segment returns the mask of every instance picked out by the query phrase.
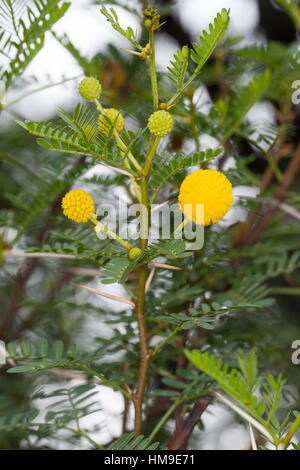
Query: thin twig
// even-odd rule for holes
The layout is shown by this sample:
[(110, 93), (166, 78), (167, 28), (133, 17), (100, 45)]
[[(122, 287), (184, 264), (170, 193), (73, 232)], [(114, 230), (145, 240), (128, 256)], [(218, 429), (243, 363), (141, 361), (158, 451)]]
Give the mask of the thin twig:
[(181, 427), (177, 430), (176, 430), (174, 434), (170, 439), (167, 446), (169, 450), (184, 450), (187, 442), (201, 416), (206, 409), (210, 402), (210, 397), (202, 397), (197, 400), (188, 416), (183, 422)]
[(12, 257), (33, 258), (48, 258), (67, 259), (76, 259), (75, 255), (64, 254), (60, 254), (43, 252), (26, 252), (22, 250), (4, 250), (3, 254), (5, 258), (6, 257)]
[(255, 201), (259, 202), (263, 204), (266, 203), (272, 206), (274, 206), (280, 209), (293, 217), (298, 220), (300, 220), (300, 211), (298, 211), (291, 206), (285, 203), (278, 201), (278, 199), (265, 197), (254, 197), (243, 195), (235, 195), (235, 197), (248, 200)]
[(258, 450), (257, 447), (257, 446), (253, 430), (251, 423), (248, 423), (249, 429), (250, 438), (251, 442), (252, 450)]
[(94, 293), (110, 299), (113, 300), (121, 302), (129, 305), (133, 307), (135, 307), (135, 303), (132, 301), (128, 299), (110, 294), (88, 286), (73, 282), (70, 282), (74, 285), (81, 287)]
[(47, 84), (33, 90), (31, 90), (21, 95), (9, 102), (5, 104), (2, 104), (2, 108), (5, 109), (14, 104), (31, 95), (50, 88), (60, 85), (73, 80), (77, 79), (83, 75), (84, 74), (81, 74), (76, 76), (61, 80), (62, 81)]
[(72, 268), (65, 269), (67, 270), (65, 271), (73, 275), (86, 276), (90, 276), (95, 277), (93, 276), (99, 277), (103, 277), (104, 275), (101, 271), (97, 269), (89, 268), (72, 267)]
[(145, 293), (147, 293), (149, 289), (155, 273), (156, 268), (154, 266), (151, 270), (151, 271), (146, 282), (145, 289)]
[(282, 181), (277, 188), (273, 194), (273, 198), (278, 200), (277, 206), (273, 206), (268, 209), (260, 220), (257, 224), (252, 230), (244, 239), (240, 244), (243, 246), (250, 246), (256, 243), (260, 236), (262, 232), (267, 225), (278, 208), (278, 205), (283, 202), (284, 197), (284, 193), (288, 190), (295, 178), (299, 169), (300, 163), (300, 144), (299, 144), (285, 172), (284, 177)]
[(182, 271), (186, 271), (185, 269), (170, 265), (162, 263), (154, 262), (149, 262), (148, 265), (149, 266), (160, 268), (174, 270)]
[(171, 202), (173, 202), (171, 201), (175, 198), (172, 198), (152, 208), (151, 209), (151, 213), (153, 213), (158, 210), (160, 209)]

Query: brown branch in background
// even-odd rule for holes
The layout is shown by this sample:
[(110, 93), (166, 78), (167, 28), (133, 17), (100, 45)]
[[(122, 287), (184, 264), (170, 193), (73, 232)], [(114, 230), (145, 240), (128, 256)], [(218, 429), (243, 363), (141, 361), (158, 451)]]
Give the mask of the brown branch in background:
[[(290, 143), (286, 143), (286, 144), (278, 148), (276, 152), (274, 153), (273, 160), (277, 166), (281, 159), (291, 152), (293, 149), (294, 144)], [(268, 166), (264, 173), (262, 178), (258, 186), (261, 192), (265, 191), (271, 182), (273, 175), (273, 168), (270, 166)]]
[[(4, 312), (0, 326), (0, 336), (4, 341), (10, 338), (10, 330), (14, 323), (22, 296), (24, 287), (38, 264), (39, 259), (32, 259), (26, 263), (25, 268), (20, 270), (16, 276), (7, 308)], [(60, 205), (62, 195), (59, 195), (52, 203), (49, 209), (49, 215), (48, 219), (41, 228), (37, 236), (37, 244), (42, 245), (47, 240), (51, 226), (49, 220), (49, 219), (57, 210)]]
[(124, 303), (133, 307), (135, 307), (135, 303), (129, 299), (126, 298), (113, 295), (99, 290), (82, 284), (74, 282), (72, 282), (72, 284), (78, 286), (94, 293), (98, 295), (100, 295), (106, 298), (123, 303)]
[[(41, 312), (40, 308), (35, 308), (31, 313), (19, 326), (11, 335), (11, 339), (14, 339), (20, 337), (24, 331), (31, 329), (37, 324), (41, 317)], [(58, 278), (47, 294), (44, 299), (41, 303), (41, 305), (46, 305), (50, 304), (62, 287), (70, 280), (71, 276), (70, 272), (64, 271)]]
[(287, 168), (284, 175), (282, 182), (278, 186), (272, 196), (273, 198), (278, 200), (278, 205), (274, 205), (268, 208), (265, 212), (262, 217), (250, 233), (246, 236), (241, 244), (243, 246), (247, 246), (255, 244), (259, 238), (262, 232), (267, 225), (274, 214), (277, 210), (280, 204), (285, 198), (285, 193), (289, 188), (293, 182), (296, 176), (300, 166), (300, 144), (299, 144), (292, 159)]
[[(127, 431), (127, 425), (128, 415), (130, 403), (129, 399), (127, 396), (123, 395), (124, 401), (124, 407), (122, 421), (122, 434), (125, 434)], [(132, 392), (126, 382), (126, 378), (127, 378), (130, 367), (130, 364), (128, 360), (125, 360), (123, 366), (123, 376), (124, 378), (122, 386), (125, 390), (131, 394), (132, 394)], [(128, 344), (125, 343), (124, 346), (125, 352), (128, 353)]]
[(184, 450), (196, 424), (197, 424), (201, 416), (206, 409), (210, 402), (210, 397), (207, 396), (197, 400), (188, 416), (184, 419), (181, 425), (175, 432), (168, 442), (167, 447), (170, 450)]
[[(161, 396), (156, 398), (152, 405), (148, 408), (147, 413), (145, 420), (148, 424), (152, 420), (159, 418), (167, 412), (171, 405), (170, 397)], [(174, 415), (176, 422), (175, 434), (177, 431), (177, 426), (182, 426), (184, 419), (184, 415), (182, 406), (178, 406), (178, 412), (176, 408)], [(208, 330), (199, 327), (197, 329), (197, 333), (194, 337), (189, 339), (191, 344), (197, 342), (203, 338), (208, 335)], [(176, 368), (183, 368), (187, 365), (186, 355), (180, 354), (177, 361)], [(187, 338), (187, 330), (183, 331), (183, 335), (178, 343), (180, 348), (185, 345)], [(184, 380), (178, 374), (177, 376), (177, 380)], [(172, 387), (167, 387), (165, 388), (169, 389)]]
[[(175, 432), (182, 427), (184, 420), (184, 405), (180, 404), (175, 410), (174, 414), (175, 420), (176, 425)], [(181, 351), (183, 351), (184, 348), (188, 339), (188, 330), (185, 330), (181, 332), (179, 341), (178, 342), (178, 346)], [(184, 353), (182, 352), (183, 353), (179, 354), (177, 361), (176, 368), (177, 370), (181, 368), (185, 368), (187, 364), (187, 359)], [(181, 376), (177, 374), (177, 378), (178, 380), (183, 382), (184, 381), (182, 377)], [(188, 311), (185, 312), (188, 314)]]
[[(18, 311), (24, 288), (39, 262), (38, 258), (32, 259), (27, 262), (24, 269), (20, 269), (16, 277), (13, 285), (9, 302), (2, 317), (0, 325), (0, 338), (6, 341), (10, 338), (12, 328), (14, 324)], [(48, 238), (51, 226), (51, 218), (57, 211), (60, 208), (61, 200), (65, 193), (70, 188), (67, 188), (59, 194), (49, 207), (47, 220), (42, 226), (36, 237), (37, 244), (40, 245), (44, 244)], [(81, 157), (76, 164), (76, 166), (82, 165), (87, 157)]]
[(145, 420), (148, 424), (151, 420), (159, 418), (166, 413), (170, 406), (170, 397), (166, 397), (162, 396), (161, 397), (157, 397), (151, 406), (149, 407)]
[[(234, 244), (237, 246), (243, 246), (244, 242), (257, 219), (259, 212), (258, 207), (252, 209), (246, 223), (239, 224), (239, 228), (237, 233), (234, 237)], [(272, 155), (274, 164), (278, 166), (279, 162), (294, 149), (294, 144), (285, 142), (287, 132), (284, 130), (281, 134), (277, 145)], [(281, 112), (277, 110), (277, 118), (279, 126), (284, 126), (292, 123), (295, 118), (295, 114), (292, 108), (292, 103), (289, 96)], [(273, 167), (269, 163), (258, 185), (261, 195), (266, 190), (272, 181), (273, 173)]]

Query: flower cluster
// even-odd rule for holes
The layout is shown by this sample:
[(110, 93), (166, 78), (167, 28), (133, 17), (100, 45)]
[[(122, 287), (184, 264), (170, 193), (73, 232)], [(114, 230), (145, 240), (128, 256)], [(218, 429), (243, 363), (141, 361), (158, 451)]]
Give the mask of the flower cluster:
[[(223, 173), (215, 170), (204, 170), (200, 169), (187, 176), (181, 185), (178, 199), (180, 207), (186, 218), (198, 224), (208, 225), (216, 223), (223, 218), (230, 208), (233, 201), (232, 192), (232, 186), (230, 182)], [(118, 134), (124, 129), (124, 119), (122, 115), (118, 110), (113, 108), (103, 109), (98, 100), (100, 96), (102, 87), (97, 79), (89, 77), (81, 81), (79, 87), (79, 91), (82, 97), (88, 101), (95, 101), (100, 112), (98, 120), (98, 130), (107, 137), (113, 125)], [(72, 190), (62, 199), (62, 206), (64, 214), (73, 221), (86, 223), (90, 219), (95, 216), (95, 211), (93, 199), (87, 192), (80, 190)], [(171, 114), (164, 109), (160, 109), (152, 114), (148, 120), (148, 127), (152, 135), (158, 138), (162, 137), (168, 134), (172, 131), (174, 123)], [(83, 129), (87, 139), (91, 142), (97, 130), (89, 124)], [(141, 251), (138, 247), (130, 250), (129, 256), (131, 260), (140, 255)], [(201, 204), (204, 208), (204, 214), (196, 208)]]
[(124, 127), (124, 119), (121, 113), (117, 110), (113, 108), (107, 108), (109, 109), (105, 109), (104, 113), (99, 115), (98, 124), (98, 128), (102, 134), (106, 136), (108, 135), (112, 126), (113, 125), (119, 134), (123, 129)]

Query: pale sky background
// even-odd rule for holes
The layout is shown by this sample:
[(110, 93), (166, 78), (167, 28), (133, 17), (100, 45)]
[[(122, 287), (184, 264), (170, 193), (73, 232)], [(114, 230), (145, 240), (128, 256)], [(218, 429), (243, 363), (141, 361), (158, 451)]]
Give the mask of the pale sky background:
[[(65, 15), (54, 27), (54, 31), (60, 36), (65, 32), (82, 54), (90, 58), (100, 51), (105, 51), (107, 45), (110, 41), (117, 47), (130, 47), (121, 35), (112, 29), (105, 17), (101, 14), (99, 5), (91, 5), (89, 0), (73, 0), (69, 9)], [(258, 22), (259, 17), (256, 0), (214, 0), (210, 2), (199, 0), (178, 0), (175, 10), (180, 21), (194, 36), (195, 41), (199, 40), (200, 31), (208, 26), (218, 11), (225, 7), (231, 9), (231, 19), (229, 29), (229, 34), (239, 34), (246, 35), (250, 41), (252, 33)], [(24, 78), (36, 77), (39, 83), (34, 83), (27, 89), (34, 89), (40, 84), (59, 81), (64, 77), (74, 77), (83, 72), (71, 55), (48, 33), (43, 50), (35, 58), (25, 72)], [(78, 80), (36, 94), (24, 99), (12, 108), (26, 118), (38, 121), (53, 115), (58, 107), (67, 105), (76, 100)], [(164, 70), (178, 47), (176, 41), (163, 33), (157, 47), (157, 65)], [(114, 6), (118, 14), (121, 25), (130, 26), (136, 31), (140, 32), (140, 25), (137, 17), (129, 13), (122, 8)], [(7, 103), (20, 94), (20, 90), (10, 90), (7, 95), (6, 99)], [(133, 5), (139, 3), (131, 0), (128, 4)], [(22, 92), (28, 90), (23, 88)]]
[[(99, 11), (99, 6), (89, 5), (89, 0), (74, 0), (66, 15), (53, 28), (58, 35), (67, 34), (76, 47), (89, 58), (99, 51), (104, 51), (109, 41), (117, 47), (127, 47), (123, 38), (111, 28), (109, 24)], [(248, 43), (258, 39), (253, 34), (259, 19), (256, 0), (214, 0), (209, 2), (200, 0), (178, 0), (175, 10), (180, 22), (194, 35), (194, 40), (198, 40), (201, 29), (206, 28), (217, 12), (224, 8), (231, 8), (231, 18), (229, 34), (240, 34), (245, 36)], [(82, 73), (72, 56), (48, 33), (45, 46), (28, 68), (23, 77), (30, 79), (34, 75), (39, 82), (33, 82), (25, 89), (14, 89), (9, 91), (6, 97), (7, 102), (28, 90), (47, 83), (61, 80), (62, 77), (72, 77)], [(249, 445), (249, 436), (246, 427), (237, 425), (229, 411), (219, 404), (214, 404), (204, 413), (203, 420), (206, 426), (205, 434), (196, 430), (196, 441), (199, 437), (198, 447), (204, 449), (246, 449)], [(65, 107), (79, 100), (77, 89), (79, 80), (62, 85), (36, 94), (24, 99), (11, 108), (24, 118), (36, 121), (48, 119), (60, 106)], [(119, 435), (121, 431), (121, 416), (123, 408), (123, 400), (120, 394), (102, 386), (99, 389), (99, 401), (106, 411), (87, 417), (85, 423), (87, 428), (100, 421), (103, 425), (102, 431), (92, 437), (100, 443), (104, 443)], [(163, 33), (157, 46), (157, 64), (164, 70), (178, 46), (174, 40)], [(136, 17), (121, 8), (115, 7), (118, 13), (121, 25), (132, 26), (134, 30), (140, 31), (140, 25)], [(99, 319), (95, 317), (88, 320), (84, 331), (79, 334), (95, 336), (95, 331), (100, 331), (109, 336), (109, 328), (103, 331), (103, 325), (99, 324)], [(273, 121), (272, 109), (260, 104), (259, 112), (263, 112), (263, 119)], [(97, 288), (112, 290), (111, 286), (103, 286), (98, 279), (90, 284)], [(12, 118), (3, 112), (0, 125), (4, 125)], [(106, 301), (98, 297), (92, 300), (97, 304), (103, 306)], [(58, 441), (53, 445), (58, 448), (66, 448), (64, 441)], [(257, 119), (257, 113), (254, 109), (249, 116), (253, 120)], [(203, 136), (203, 143), (211, 143), (210, 136)], [(122, 288), (116, 286), (113, 293), (122, 294)], [(109, 308), (117, 309), (116, 304), (108, 303)], [(235, 188), (239, 195), (244, 188)], [(78, 301), (82, 300), (82, 292), (78, 297)], [(132, 424), (133, 413), (131, 413), (130, 419)], [(42, 402), (39, 406), (43, 407), (46, 403)], [(240, 211), (238, 217), (244, 216)], [(74, 381), (67, 383), (74, 385)], [(83, 447), (87, 446), (85, 441)]]

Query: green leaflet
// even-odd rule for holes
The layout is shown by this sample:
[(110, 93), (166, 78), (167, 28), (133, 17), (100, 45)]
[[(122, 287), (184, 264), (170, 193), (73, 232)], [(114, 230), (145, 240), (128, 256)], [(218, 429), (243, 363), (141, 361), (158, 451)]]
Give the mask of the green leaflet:
[(11, 85), (13, 81), (21, 75), (33, 59), (42, 48), (44, 43), (44, 34), (66, 13), (71, 3), (54, 0), (47, 0), (46, 4), (43, 0), (34, 0), (34, 7), (27, 6), (24, 14), (17, 20), (13, 11), (17, 12), (20, 5), (16, 2), (16, 10), (14, 8), (14, 3), (7, 0), (5, 0), (0, 11), (0, 15), (7, 18), (9, 13), (11, 13), (11, 20), (15, 31), (15, 35), (8, 36), (0, 31), (0, 46), (4, 51), (8, 50), (12, 59), (7, 68), (1, 73), (0, 78), (4, 80), (7, 88)]
[(158, 449), (160, 443), (156, 442), (150, 445), (151, 440), (143, 435), (137, 436), (135, 432), (131, 432), (123, 435), (110, 444), (107, 450), (144, 450), (149, 451)]
[(201, 46), (194, 42), (193, 44), (193, 48), (191, 51), (191, 56), (193, 60), (197, 65), (195, 73), (199, 73), (207, 61), (222, 38), (228, 26), (230, 18), (229, 15), (231, 10), (222, 9), (221, 13), (218, 13), (213, 22), (209, 24), (209, 32), (203, 30), (200, 40)]
[(220, 155), (222, 149), (219, 148), (215, 150), (211, 149), (204, 151), (196, 152), (190, 155), (184, 156), (178, 154), (167, 163), (154, 169), (152, 173), (151, 182), (151, 186), (154, 191), (152, 198), (151, 203), (153, 203), (157, 196), (159, 192), (166, 182), (170, 180), (171, 177), (178, 173), (184, 173), (185, 170), (194, 165), (198, 165), (204, 162), (209, 161)]
[(271, 76), (270, 72), (268, 69), (262, 74), (254, 76), (247, 86), (237, 88), (229, 103), (228, 110), (229, 110), (226, 119), (223, 135), (222, 142), (224, 142), (230, 138), (239, 127), (248, 112), (257, 101), (261, 98), (269, 83)]
[[(274, 436), (276, 431), (273, 419), (280, 403), (285, 382), (280, 374), (275, 379), (270, 373), (264, 381), (262, 377), (258, 376), (256, 351), (252, 349), (248, 357), (240, 351), (237, 356), (240, 370), (234, 368), (230, 370), (227, 364), (223, 365), (222, 360), (207, 352), (202, 353), (196, 349), (192, 351), (185, 351), (185, 354), (192, 363), (203, 372), (208, 375), (220, 385), (222, 390), (241, 406), (254, 418), (254, 420), (266, 430), (266, 434), (272, 436), (275, 442)], [(261, 385), (263, 400), (258, 398), (254, 393)]]
[(168, 66), (169, 73), (168, 75), (169, 79), (177, 85), (177, 91), (181, 90), (182, 85), (187, 71), (189, 58), (189, 49), (187, 46), (183, 46), (181, 50), (179, 49), (174, 55), (174, 60), (170, 62), (171, 66)]

